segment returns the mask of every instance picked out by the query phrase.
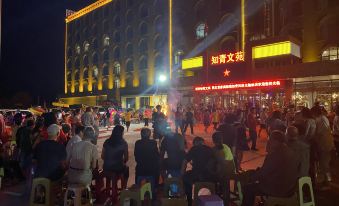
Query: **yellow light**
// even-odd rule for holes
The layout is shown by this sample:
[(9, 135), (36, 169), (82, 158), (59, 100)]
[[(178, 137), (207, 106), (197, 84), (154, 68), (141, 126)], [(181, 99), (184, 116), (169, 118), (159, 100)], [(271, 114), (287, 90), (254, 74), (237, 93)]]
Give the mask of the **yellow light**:
[(286, 42), (281, 42), (270, 44), (258, 46), (252, 48), (252, 58), (255, 59), (263, 58), (267, 57), (271, 57), (275, 56), (291, 54), (292, 43), (289, 41), (284, 41)]
[(192, 71), (185, 71), (184, 75), (186, 76), (184, 77), (190, 77), (194, 76), (194, 72)]
[(172, 45), (172, 40), (173, 42), (172, 35), (172, 16), (173, 18), (172, 9), (172, 0), (169, 0), (169, 68), (170, 72), (169, 70), (170, 81), (172, 78), (172, 50), (173, 50)]
[(188, 69), (202, 67), (203, 65), (203, 57), (201, 56), (197, 57), (187, 59), (183, 59), (182, 62), (182, 69)]
[(241, 48), (244, 53), (245, 51), (245, 38), (246, 34), (245, 19), (245, 0), (241, 0)]
[(69, 16), (65, 19), (66, 23), (68, 23), (88, 13), (109, 3), (113, 1), (111, 0), (100, 0), (84, 8)]
[(67, 90), (68, 81), (67, 78), (67, 25), (66, 23), (65, 30), (65, 41), (64, 56), (64, 77), (65, 81), (64, 88), (65, 86), (64, 91), (66, 95), (68, 91)]

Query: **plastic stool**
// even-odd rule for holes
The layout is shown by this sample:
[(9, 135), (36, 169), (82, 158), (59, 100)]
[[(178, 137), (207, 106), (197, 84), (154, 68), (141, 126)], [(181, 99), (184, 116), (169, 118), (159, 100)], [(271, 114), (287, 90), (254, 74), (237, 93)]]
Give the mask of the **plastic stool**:
[(169, 197), (169, 194), (170, 186), (174, 184), (178, 187), (178, 194), (184, 194), (184, 190), (183, 181), (179, 178), (167, 178), (166, 180), (165, 178), (164, 185), (164, 189), (163, 193), (164, 197)]
[[(298, 183), (299, 191), (298, 196), (299, 194), (299, 206), (315, 206), (314, 196), (313, 192), (312, 181), (310, 177), (300, 177)], [(310, 193), (311, 200), (310, 201), (305, 203), (304, 192), (303, 190), (304, 186), (308, 186)]]
[(31, 192), (30, 197), (30, 206), (45, 206), (54, 205), (55, 196), (53, 192), (51, 192), (52, 186), (52, 184), (50, 180), (46, 178), (34, 178), (33, 180)]
[[(72, 205), (77, 206), (88, 206), (93, 205), (93, 203), (91, 195), (91, 190), (89, 186), (77, 185), (69, 185), (66, 191), (64, 199), (64, 206)], [(85, 191), (85, 199), (83, 199), (83, 195)], [(73, 192), (74, 195), (73, 196), (71, 192)]]
[(120, 196), (120, 205), (123, 206), (126, 200), (134, 201), (137, 204), (131, 204), (129, 205), (139, 206), (143, 205), (141, 204), (140, 191), (139, 189), (134, 189), (136, 190), (125, 190), (121, 191)]
[(150, 199), (152, 199), (152, 195), (153, 197), (152, 192), (151, 183), (145, 183), (145, 184), (141, 186), (140, 191), (140, 199), (143, 201), (145, 198), (145, 194), (148, 192), (150, 196)]
[(295, 193), (293, 196), (285, 198), (277, 197), (268, 196), (267, 200), (265, 202), (265, 206), (296, 206), (298, 205), (298, 201), (297, 196)]
[(187, 206), (188, 204), (187, 200), (184, 198), (175, 198), (171, 199), (167, 198), (162, 198), (161, 201), (161, 205), (164, 206)]

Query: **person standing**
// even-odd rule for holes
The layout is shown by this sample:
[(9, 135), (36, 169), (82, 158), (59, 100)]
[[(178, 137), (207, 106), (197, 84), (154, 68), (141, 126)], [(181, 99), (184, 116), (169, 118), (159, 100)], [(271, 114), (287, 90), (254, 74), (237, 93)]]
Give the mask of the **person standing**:
[(95, 123), (94, 117), (92, 112), (92, 108), (91, 107), (87, 107), (86, 110), (86, 112), (82, 115), (81, 120), (83, 126), (88, 127), (93, 127), (93, 126)]
[(210, 126), (211, 120), (211, 115), (208, 109), (206, 109), (203, 114), (203, 121), (205, 129), (205, 133), (209, 132), (208, 131), (208, 127)]
[(193, 131), (194, 123), (194, 115), (192, 111), (191, 112), (191, 108), (188, 108), (186, 113), (185, 116), (185, 125), (184, 132), (185, 134), (189, 125), (190, 127), (192, 136), (193, 134), (194, 136), (194, 129)]
[(177, 111), (175, 113), (175, 130), (178, 135), (178, 133), (179, 127), (182, 135), (184, 132), (184, 127), (183, 112), (181, 107), (177, 107)]
[(256, 113), (255, 108), (251, 108), (249, 113), (247, 117), (247, 126), (249, 129), (249, 133), (250, 139), (252, 143), (251, 150), (257, 151), (256, 145), (257, 137), (256, 124), (257, 126)]
[(268, 133), (267, 128), (267, 123), (268, 117), (267, 108), (264, 108), (260, 114), (260, 127), (258, 135), (259, 139), (261, 136), (261, 134), (262, 130), (266, 130), (266, 133)]
[(164, 114), (164, 113), (161, 112), (162, 107), (159, 105), (156, 106), (156, 110), (153, 114), (152, 117), (153, 121), (154, 135), (154, 139), (162, 139), (166, 128), (166, 118)]
[(149, 122), (151, 118), (152, 114), (152, 112), (149, 107), (148, 105), (145, 110), (143, 115), (144, 119), (144, 124), (145, 122), (144, 126), (147, 127), (149, 126)]
[(212, 122), (214, 126), (214, 130), (217, 130), (218, 125), (220, 121), (220, 115), (216, 109), (213, 109), (212, 114)]
[(71, 155), (72, 148), (75, 144), (81, 141), (82, 141), (83, 135), (84, 135), (84, 131), (85, 127), (81, 125), (80, 125), (75, 128), (75, 134), (68, 142), (66, 146), (67, 157), (69, 160), (70, 153)]
[(126, 114), (125, 116), (125, 120), (126, 124), (127, 132), (129, 131), (130, 123), (131, 125), (132, 113), (130, 109), (129, 109)]
[(335, 111), (335, 117), (333, 121), (333, 130), (334, 142), (336, 149), (336, 154), (338, 158), (339, 156), (339, 109), (338, 107)]
[(93, 140), (95, 145), (97, 144), (97, 140), (99, 136), (99, 125), (98, 108), (96, 107), (95, 106), (92, 113), (94, 121), (93, 127), (95, 132), (95, 139)]
[(73, 117), (72, 118), (72, 126), (71, 124), (72, 130), (72, 135), (76, 134), (75, 133), (75, 128), (80, 125), (81, 125), (81, 111), (79, 108), (75, 110), (74, 113)]

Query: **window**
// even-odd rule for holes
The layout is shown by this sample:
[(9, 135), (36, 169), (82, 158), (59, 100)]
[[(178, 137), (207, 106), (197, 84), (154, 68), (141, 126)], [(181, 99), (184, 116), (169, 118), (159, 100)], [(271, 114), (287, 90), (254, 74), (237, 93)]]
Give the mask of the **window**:
[(116, 13), (117, 11), (118, 13), (121, 9), (121, 5), (120, 1), (116, 1), (115, 6)]
[(89, 69), (85, 68), (83, 74), (83, 79), (88, 79), (89, 77), (88, 70)]
[(339, 58), (339, 47), (331, 47), (327, 49), (322, 52), (322, 60), (338, 60)]
[(80, 46), (78, 45), (76, 45), (75, 52), (76, 54), (80, 54), (81, 50)]
[(129, 43), (126, 47), (126, 53), (128, 56), (132, 56), (133, 54), (133, 48), (132, 44)]
[(98, 63), (98, 54), (96, 53), (94, 53), (92, 57), (92, 60), (93, 64), (97, 65)]
[(110, 44), (110, 38), (107, 36), (105, 36), (103, 40), (103, 45), (105, 46), (109, 46)]
[(155, 19), (154, 23), (155, 31), (159, 33), (163, 30), (163, 24), (164, 26), (161, 16), (159, 16)]
[(67, 72), (67, 81), (71, 81), (72, 80), (71, 77), (71, 72)]
[(161, 69), (163, 64), (163, 60), (162, 56), (158, 55), (155, 59), (155, 67), (158, 71), (159, 70)]
[(127, 7), (129, 7), (133, 5), (134, 4), (134, 0), (127, 0)]
[(92, 44), (94, 49), (98, 49), (98, 40), (96, 39), (95, 38), (92, 42)]
[(97, 67), (95, 65), (93, 68), (93, 79), (97, 79), (99, 71)]
[(103, 30), (106, 34), (107, 33), (109, 28), (108, 21), (106, 20), (104, 20), (103, 25)]
[(140, 97), (140, 107), (143, 108), (144, 108), (150, 105), (150, 97)]
[(114, 74), (116, 75), (120, 75), (121, 69), (120, 63), (115, 63), (114, 66)]
[(141, 74), (140, 77), (140, 86), (147, 86), (147, 75), (145, 74)]
[(141, 40), (140, 44), (139, 45), (139, 52), (140, 54), (145, 53), (147, 52), (148, 48), (146, 40)]
[(72, 50), (73, 49), (69, 48), (67, 50), (67, 56), (70, 57), (72, 56)]
[(119, 16), (116, 16), (114, 20), (114, 23), (115, 27), (120, 27), (121, 26), (121, 22)]
[(114, 49), (113, 56), (114, 60), (119, 60), (120, 58), (120, 51), (119, 47), (117, 47)]
[(83, 59), (83, 63), (84, 67), (88, 67), (89, 65), (89, 60), (87, 55), (85, 55)]
[(74, 80), (76, 81), (80, 79), (79, 71), (77, 70), (75, 70), (74, 73)]
[(106, 49), (103, 53), (103, 59), (104, 63), (107, 63), (109, 60), (109, 53)]
[(156, 50), (160, 50), (162, 48), (163, 44), (162, 40), (160, 36), (157, 36), (154, 41), (154, 46)]
[(121, 80), (118, 79), (114, 80), (114, 88), (120, 88), (120, 81)]
[(87, 42), (85, 42), (84, 45), (84, 50), (85, 52), (89, 51), (90, 44)]
[(114, 35), (114, 42), (116, 43), (120, 43), (121, 39), (120, 34), (119, 32), (115, 32)]
[(146, 35), (148, 31), (147, 24), (146, 23), (142, 23), (140, 27), (140, 34), (142, 35)]
[(97, 24), (96, 26), (95, 24), (92, 28), (92, 36), (96, 36), (98, 32)]
[(143, 18), (147, 17), (148, 15), (148, 10), (146, 6), (145, 5), (141, 5), (143, 6), (140, 8), (140, 17)]
[(68, 60), (67, 64), (67, 68), (69, 71), (72, 67), (72, 63), (71, 60)]
[(133, 15), (131, 11), (128, 11), (126, 15), (126, 19), (127, 23), (131, 23), (133, 20)]
[(127, 28), (126, 32), (127, 38), (128, 40), (132, 40), (133, 38), (133, 31), (131, 27), (130, 27), (128, 28)]
[(80, 68), (80, 60), (77, 58), (75, 62), (75, 68), (78, 69)]
[(148, 66), (147, 59), (148, 58), (144, 57), (140, 60), (139, 65), (140, 70), (146, 70)]
[(176, 65), (180, 64), (182, 59), (183, 53), (183, 52), (184, 51), (180, 50), (175, 53), (175, 57), (174, 61)]
[(127, 88), (132, 88), (133, 86), (133, 81), (132, 77), (128, 77), (126, 80), (126, 84)]
[(205, 38), (207, 36), (207, 32), (208, 28), (206, 24), (205, 23), (201, 23), (197, 26), (196, 31), (196, 38), (199, 39)]
[(126, 65), (126, 69), (128, 73), (129, 72), (133, 71), (133, 61), (131, 60), (129, 60)]
[(109, 74), (109, 68), (107, 64), (105, 64), (102, 71), (102, 75), (104, 76), (108, 76)]
[(80, 40), (80, 33), (78, 31), (75, 36), (76, 36), (76, 42), (79, 42)]

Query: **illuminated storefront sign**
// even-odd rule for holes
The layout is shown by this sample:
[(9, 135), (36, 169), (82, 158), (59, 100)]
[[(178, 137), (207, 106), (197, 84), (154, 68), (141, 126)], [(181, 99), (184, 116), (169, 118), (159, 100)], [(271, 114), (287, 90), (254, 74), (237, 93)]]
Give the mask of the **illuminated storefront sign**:
[(285, 42), (280, 42), (271, 44), (256, 46), (252, 48), (252, 57), (253, 59), (257, 59), (269, 57), (284, 55), (292, 55), (300, 58), (300, 46), (292, 42), (288, 41), (283, 41)]
[(238, 52), (232, 53), (224, 53), (219, 55), (213, 56), (212, 55), (210, 59), (211, 65), (216, 65), (232, 63), (237, 62), (244, 62), (244, 52), (240, 51)]
[(190, 69), (194, 68), (203, 67), (203, 57), (201, 56), (196, 57), (187, 59), (183, 59), (182, 62), (182, 69)]
[(216, 85), (202, 86), (198, 86), (193, 89), (196, 91), (211, 91), (220, 90), (239, 89), (253, 89), (258, 88), (258, 89), (262, 88), (266, 88), (277, 87), (281, 86), (281, 81), (277, 80), (273, 81), (260, 81), (244, 83), (225, 84)]

